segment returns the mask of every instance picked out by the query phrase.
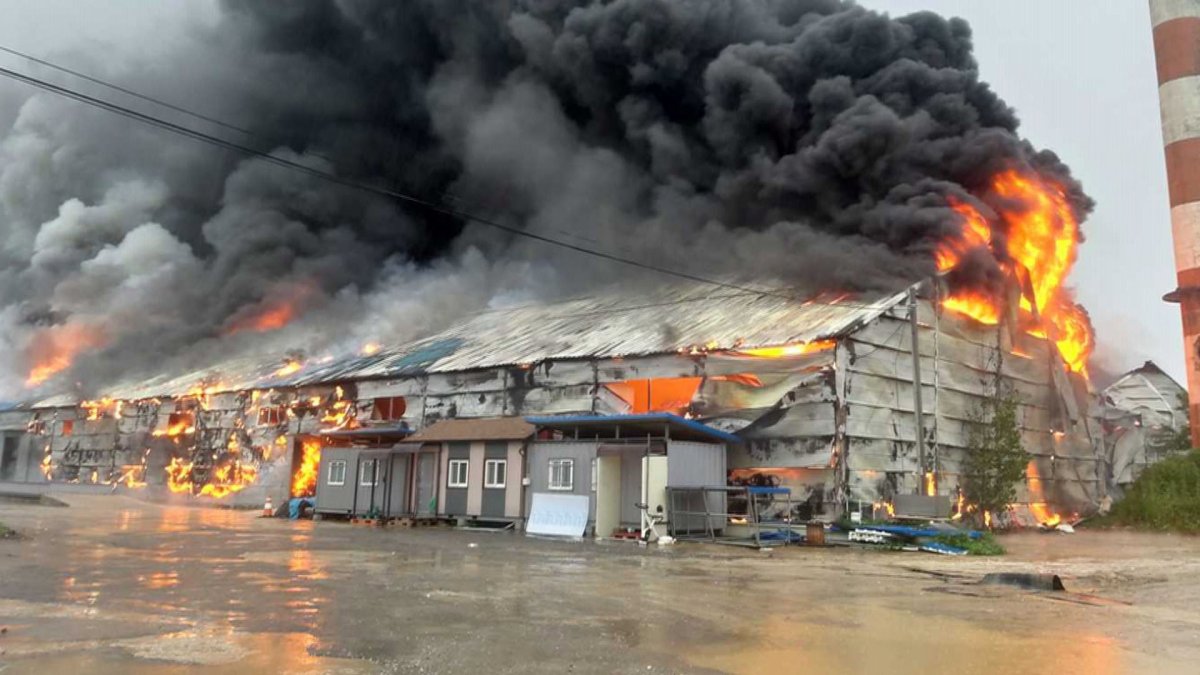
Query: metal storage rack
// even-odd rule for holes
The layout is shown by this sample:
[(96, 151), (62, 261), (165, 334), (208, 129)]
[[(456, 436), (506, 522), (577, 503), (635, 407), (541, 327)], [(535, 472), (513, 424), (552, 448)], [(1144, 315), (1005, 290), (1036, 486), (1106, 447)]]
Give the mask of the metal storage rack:
[[(791, 489), (783, 487), (728, 486), (668, 487), (670, 534), (678, 540), (706, 540), (715, 543), (758, 547), (784, 545), (791, 542), (795, 536), (791, 516), (792, 510)], [(726, 534), (726, 527), (730, 524), (745, 526), (752, 532), (751, 537), (739, 537)], [(745, 513), (730, 513), (729, 503), (735, 500), (746, 503)]]

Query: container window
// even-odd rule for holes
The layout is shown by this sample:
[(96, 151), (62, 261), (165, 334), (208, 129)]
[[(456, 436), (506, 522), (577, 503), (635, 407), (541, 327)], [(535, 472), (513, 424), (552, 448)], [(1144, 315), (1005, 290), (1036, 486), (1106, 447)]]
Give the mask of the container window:
[(485, 488), (506, 488), (506, 469), (507, 461), (503, 459), (492, 459), (486, 460), (485, 467)]
[(327, 485), (334, 486), (341, 486), (345, 484), (346, 470), (346, 460), (334, 460), (329, 463), (327, 477)]
[(570, 491), (574, 489), (574, 459), (551, 459), (549, 462), (549, 483), (548, 488), (551, 490), (566, 491)]
[(464, 488), (468, 487), (468, 460), (456, 459), (449, 462), (448, 480), (447, 487), (454, 488)]
[(376, 466), (377, 462), (374, 460), (363, 462), (360, 466), (360, 486), (365, 486), (378, 485), (378, 477), (376, 471)]

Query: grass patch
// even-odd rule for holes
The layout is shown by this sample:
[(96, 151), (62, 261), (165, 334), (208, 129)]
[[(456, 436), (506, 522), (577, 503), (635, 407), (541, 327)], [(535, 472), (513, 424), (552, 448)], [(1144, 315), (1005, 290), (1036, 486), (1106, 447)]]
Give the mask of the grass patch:
[(7, 527), (4, 523), (0, 522), (0, 539), (10, 538), (16, 536), (16, 531), (11, 529)]
[(936, 542), (966, 550), (969, 555), (992, 556), (1005, 554), (1005, 550), (1000, 544), (993, 533), (984, 531), (978, 539), (973, 539), (966, 534), (948, 534), (940, 535), (934, 538)]
[(1126, 526), (1152, 530), (1200, 533), (1200, 451), (1193, 450), (1185, 454), (1165, 459), (1147, 468), (1130, 487), (1125, 497), (1114, 505), (1109, 515), (1088, 523), (1097, 526)]

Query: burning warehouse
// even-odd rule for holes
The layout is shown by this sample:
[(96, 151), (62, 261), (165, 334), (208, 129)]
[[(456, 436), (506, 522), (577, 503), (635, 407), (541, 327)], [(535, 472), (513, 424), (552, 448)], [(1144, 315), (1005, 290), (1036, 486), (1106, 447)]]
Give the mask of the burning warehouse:
[[(354, 431), (384, 447), (439, 420), (561, 415), (624, 415), (652, 412), (675, 413), (739, 437), (727, 446), (731, 481), (780, 484), (794, 488), (812, 516), (825, 517), (915, 491), (952, 496), (959, 483), (971, 411), (1000, 387), (1012, 389), (1021, 401), (1023, 441), (1034, 456), (1018, 516), (1039, 518), (1045, 509), (1085, 512), (1102, 497), (1098, 429), (1086, 416), (1086, 380), (1064, 362), (1056, 345), (1031, 330), (1016, 330), (1009, 311), (990, 324), (951, 309), (941, 280), (889, 294), (821, 295), (802, 300), (777, 287), (714, 288), (703, 284), (666, 285), (648, 293), (621, 291), (559, 303), (489, 312), (408, 346), (331, 362), (254, 368), (240, 362), (127, 391), (119, 389), (107, 400), (70, 406), (51, 400), (38, 403), (30, 423), (32, 446), (47, 448), (47, 469), (56, 480), (166, 483), (170, 490), (260, 504), (264, 496), (310, 495), (323, 479), (313, 468), (331, 430)], [(221, 374), (231, 379), (202, 388), (185, 384)], [(915, 335), (920, 358), (912, 358)]]
[[(793, 485), (810, 513), (827, 515), (918, 492), (951, 497), (960, 483), (969, 419), (987, 398), (1010, 393), (1019, 400), (1023, 443), (1032, 454), (1017, 516), (1041, 521), (1052, 508), (1079, 512), (1098, 502), (1104, 490), (1098, 429), (1088, 414), (1087, 360), (1094, 343), (1089, 321), (1065, 285), (1091, 202), (1060, 159), (1020, 138), (1015, 113), (979, 77), (967, 24), (925, 13), (895, 18), (847, 3), (474, 3), (468, 22), (445, 2), (393, 13), (388, 2), (301, 8), (287, 17), (251, 4), (224, 9), (212, 57), (231, 58), (232, 83), (216, 82), (210, 99), (244, 103), (246, 128), (283, 150), (203, 162), (128, 134), (94, 133), (77, 140), (71, 124), (27, 133), (64, 134), (14, 148), (85, 147), (65, 156), (141, 156), (166, 161), (57, 178), (36, 206), (18, 209), (13, 293), (0, 317), (10, 359), (5, 397), (29, 401), (3, 417), (23, 452), (7, 469), (19, 479), (154, 485), (192, 496), (256, 503), (319, 491), (325, 441), (377, 451), (446, 419), (674, 413), (738, 437), (728, 450), (729, 480)], [(312, 86), (277, 96), (247, 96), (245, 81), (287, 82), (292, 72), (312, 72)], [(41, 176), (42, 157), (13, 157), (14, 175)], [(121, 154), (90, 145), (104, 138), (131, 138)], [(232, 153), (247, 146), (184, 130)], [(643, 277), (629, 287), (611, 285), (635, 268)], [(345, 356), (367, 340), (387, 345)], [(378, 35), (416, 35), (430, 39), (379, 40)], [(286, 36), (319, 35), (301, 46)], [(253, 356), (302, 349), (281, 359)], [(156, 362), (171, 375), (146, 376)]]

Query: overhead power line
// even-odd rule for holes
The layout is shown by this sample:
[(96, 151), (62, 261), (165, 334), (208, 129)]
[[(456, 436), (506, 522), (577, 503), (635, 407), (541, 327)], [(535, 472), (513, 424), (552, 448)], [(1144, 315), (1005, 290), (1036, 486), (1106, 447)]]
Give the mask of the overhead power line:
[[(761, 296), (772, 296), (788, 300), (833, 306), (874, 309), (878, 307), (848, 302), (824, 302), (718, 280), (633, 259), (542, 235), (452, 207), (445, 206), (420, 197), (347, 178), (257, 149), (244, 144), (218, 137), (69, 88), (0, 66), (0, 75), (66, 98), (122, 116), (187, 138), (263, 160), (272, 164), (339, 185), (423, 208), (440, 214), (490, 227), (510, 234), (612, 262), (686, 280)], [(217, 123), (212, 119), (105, 82), (37, 59), (46, 65), (149, 101), (186, 112), (195, 117)], [(0, 47), (5, 52), (20, 54), (14, 50)], [(221, 126), (241, 130), (221, 122)]]
[(250, 136), (258, 136), (253, 132), (249, 130), (185, 108), (100, 79), (86, 74), (4, 46), (0, 45), (0, 52), (4, 52), (43, 66), (119, 92), (205, 122)]

